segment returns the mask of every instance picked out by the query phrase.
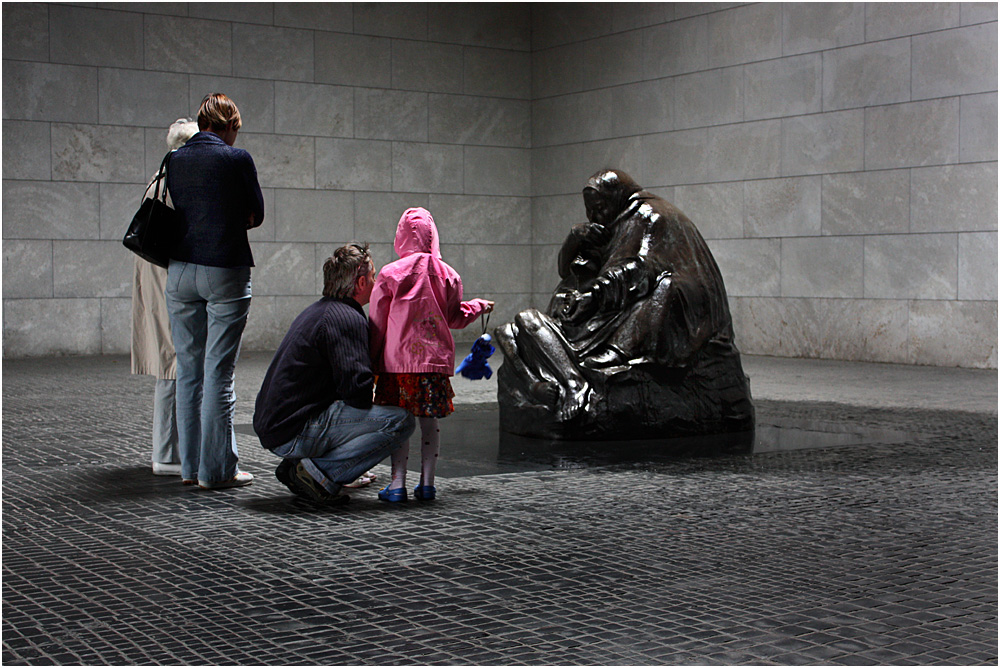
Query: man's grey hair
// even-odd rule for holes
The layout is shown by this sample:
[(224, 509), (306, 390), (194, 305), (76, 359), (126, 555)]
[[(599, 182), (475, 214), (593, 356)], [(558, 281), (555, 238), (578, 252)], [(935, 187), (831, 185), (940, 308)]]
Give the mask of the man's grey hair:
[(323, 266), (324, 282), (323, 297), (345, 298), (353, 296), (356, 282), (359, 277), (368, 275), (374, 267), (367, 243), (361, 244), (354, 242), (337, 249), (331, 257), (327, 258)]

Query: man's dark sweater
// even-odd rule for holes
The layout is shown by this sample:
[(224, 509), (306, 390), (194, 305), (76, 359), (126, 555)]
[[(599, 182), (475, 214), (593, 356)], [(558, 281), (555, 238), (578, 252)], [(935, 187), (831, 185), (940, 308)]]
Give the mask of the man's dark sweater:
[(273, 449), (291, 440), (300, 433), (307, 421), (327, 409), (334, 401), (341, 400), (356, 408), (366, 409), (371, 407), (374, 382), (370, 361), (368, 320), (359, 304), (351, 298), (337, 299), (324, 297), (308, 307), (295, 319), (275, 354), (256, 400), (253, 424), (256, 434), (265, 448)]

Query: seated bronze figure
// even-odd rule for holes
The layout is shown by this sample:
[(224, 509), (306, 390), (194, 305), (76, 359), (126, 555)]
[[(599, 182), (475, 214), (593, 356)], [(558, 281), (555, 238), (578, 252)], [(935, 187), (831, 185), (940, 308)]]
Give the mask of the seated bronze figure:
[(600, 439), (657, 438), (753, 430), (754, 414), (749, 387), (735, 343), (723, 278), (706, 243), (692, 222), (669, 202), (645, 190), (621, 170), (604, 170), (592, 176), (583, 192), (588, 221), (572, 227), (558, 258), (560, 281), (546, 310), (527, 309), (494, 332), (505, 361), (498, 372), (501, 428), (514, 434), (563, 439)]

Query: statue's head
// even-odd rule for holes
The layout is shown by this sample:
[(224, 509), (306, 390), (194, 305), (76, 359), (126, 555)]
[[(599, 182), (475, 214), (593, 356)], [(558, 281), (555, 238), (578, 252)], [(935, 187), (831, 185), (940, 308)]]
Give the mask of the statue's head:
[(631, 195), (643, 189), (628, 174), (620, 170), (612, 169), (607, 169), (598, 172), (589, 179), (583, 193), (588, 219), (592, 222), (607, 226), (628, 206), (628, 201)]

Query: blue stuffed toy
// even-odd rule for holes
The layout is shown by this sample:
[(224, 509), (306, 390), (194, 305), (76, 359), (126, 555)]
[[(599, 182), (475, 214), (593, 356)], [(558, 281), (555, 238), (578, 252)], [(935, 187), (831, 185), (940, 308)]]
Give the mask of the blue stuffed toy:
[(465, 357), (456, 370), (457, 373), (471, 380), (488, 379), (493, 375), (487, 359), (494, 353), (495, 349), (491, 344), (491, 336), (485, 333), (473, 343), (470, 354)]

